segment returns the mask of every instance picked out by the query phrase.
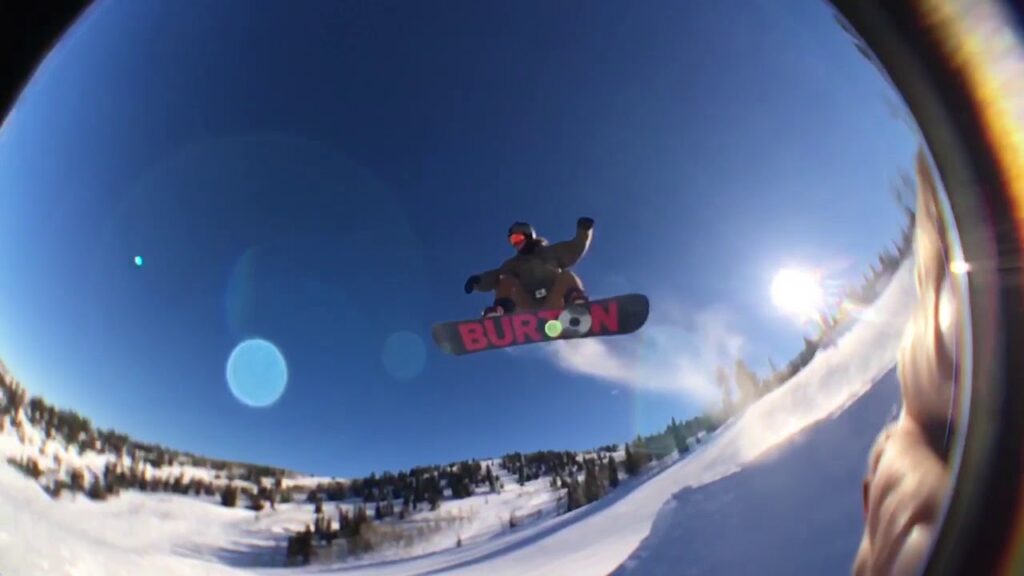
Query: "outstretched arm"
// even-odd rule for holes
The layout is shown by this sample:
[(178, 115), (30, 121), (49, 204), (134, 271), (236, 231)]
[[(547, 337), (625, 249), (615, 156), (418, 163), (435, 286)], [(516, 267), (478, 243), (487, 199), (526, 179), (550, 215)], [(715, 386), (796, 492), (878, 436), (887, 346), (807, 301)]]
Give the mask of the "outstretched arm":
[(474, 291), (485, 292), (489, 292), (495, 290), (499, 279), (500, 269), (493, 269), (482, 273), (470, 276), (465, 285), (464, 290), (468, 295)]
[(561, 242), (551, 245), (548, 249), (559, 266), (564, 269), (568, 269), (577, 263), (587, 251), (592, 239), (594, 222), (591, 218), (583, 217), (578, 220), (576, 233), (573, 239)]

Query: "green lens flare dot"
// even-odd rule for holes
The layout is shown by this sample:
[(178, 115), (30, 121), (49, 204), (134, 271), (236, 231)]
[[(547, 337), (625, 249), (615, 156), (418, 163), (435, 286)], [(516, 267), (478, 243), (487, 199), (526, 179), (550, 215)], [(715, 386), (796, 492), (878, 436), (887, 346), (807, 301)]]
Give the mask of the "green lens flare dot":
[(546, 334), (551, 338), (555, 338), (559, 336), (562, 332), (562, 327), (561, 323), (557, 320), (550, 320), (545, 323), (544, 329)]
[(139, 267), (141, 267), (142, 266), (144, 262), (142, 256), (135, 256), (134, 261), (135, 265)]

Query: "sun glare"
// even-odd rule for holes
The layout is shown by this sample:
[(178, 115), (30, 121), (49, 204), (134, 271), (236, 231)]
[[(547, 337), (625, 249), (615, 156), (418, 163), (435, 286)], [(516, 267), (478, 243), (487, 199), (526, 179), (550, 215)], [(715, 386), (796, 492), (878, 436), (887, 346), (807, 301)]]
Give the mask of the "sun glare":
[(960, 275), (965, 274), (971, 270), (970, 266), (967, 262), (960, 260), (955, 260), (950, 263), (950, 270), (953, 274)]
[(788, 268), (779, 271), (772, 280), (771, 292), (773, 303), (784, 313), (794, 315), (803, 320), (815, 318), (823, 306), (824, 302), (824, 293), (819, 276), (811, 271), (792, 268)]

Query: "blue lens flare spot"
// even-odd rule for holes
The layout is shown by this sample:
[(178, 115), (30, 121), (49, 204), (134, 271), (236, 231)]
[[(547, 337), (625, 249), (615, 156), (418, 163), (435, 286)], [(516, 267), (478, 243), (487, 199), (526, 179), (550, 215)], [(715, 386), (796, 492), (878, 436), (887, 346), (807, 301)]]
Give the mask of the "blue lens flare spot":
[(286, 362), (281, 352), (274, 344), (262, 339), (248, 339), (237, 345), (228, 358), (226, 370), (226, 377), (232, 394), (243, 404), (253, 407), (266, 407), (275, 403), (283, 394), (287, 383), (288, 373)]
[(426, 348), (421, 337), (411, 332), (401, 331), (390, 335), (385, 341), (382, 352), (382, 362), (386, 371), (393, 377), (399, 380), (408, 380), (414, 378), (423, 371), (426, 359)]

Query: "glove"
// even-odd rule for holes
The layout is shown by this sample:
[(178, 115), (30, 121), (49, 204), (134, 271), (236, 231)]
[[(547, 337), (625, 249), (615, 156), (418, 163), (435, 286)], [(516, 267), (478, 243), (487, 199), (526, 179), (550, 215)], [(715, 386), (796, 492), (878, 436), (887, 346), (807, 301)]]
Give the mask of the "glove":
[(467, 280), (464, 287), (465, 294), (471, 294), (479, 283), (480, 283), (481, 279), (479, 275), (471, 275)]
[(578, 229), (585, 231), (588, 231), (592, 229), (594, 225), (594, 219), (587, 217), (582, 217), (578, 219), (577, 224)]

